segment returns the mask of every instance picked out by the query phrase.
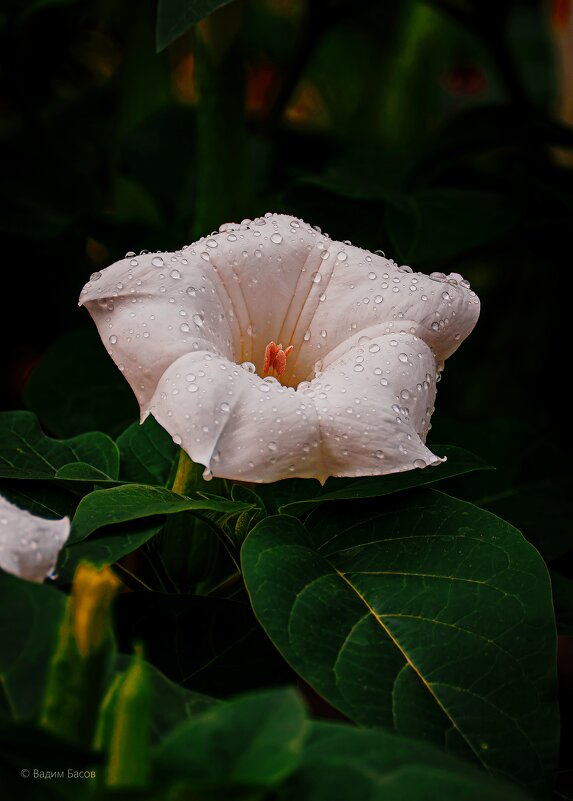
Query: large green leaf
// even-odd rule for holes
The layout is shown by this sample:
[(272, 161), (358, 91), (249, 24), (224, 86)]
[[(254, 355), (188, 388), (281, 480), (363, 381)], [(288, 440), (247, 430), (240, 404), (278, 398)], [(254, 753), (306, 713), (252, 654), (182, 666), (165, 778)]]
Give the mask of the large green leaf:
[(157, 50), (161, 51), (203, 18), (209, 15), (218, 8), (228, 4), (232, 0), (159, 0), (156, 37)]
[(116, 441), (120, 452), (120, 478), (125, 481), (147, 484), (165, 486), (169, 480), (175, 458), (179, 449), (174, 443), (171, 436), (150, 415), (142, 425), (137, 422), (128, 427)]
[(256, 491), (266, 503), (268, 508), (287, 514), (295, 516), (307, 511), (320, 504), (331, 501), (381, 497), (385, 495), (443, 480), (475, 471), (492, 470), (491, 465), (458, 446), (431, 446), (437, 454), (447, 457), (447, 461), (436, 466), (383, 476), (363, 477), (358, 479), (330, 478), (322, 488), (316, 482), (303, 479), (291, 479), (267, 485), (257, 485)]
[(27, 479), (62, 479), (88, 481), (111, 480), (117, 479), (119, 471), (119, 451), (114, 442), (106, 435), (100, 432), (90, 432), (65, 440), (52, 439), (44, 434), (34, 414), (26, 411), (0, 412), (0, 476), (8, 478)]
[(104, 526), (158, 515), (173, 514), (185, 511), (215, 511), (223, 514), (240, 513), (253, 507), (249, 504), (219, 499), (215, 500), (202, 498), (192, 499), (172, 492), (164, 488), (132, 484), (101, 490), (97, 490), (84, 497), (78, 506), (72, 524), (72, 530), (69, 543), (75, 543), (83, 540), (96, 530)]
[(307, 725), (304, 705), (294, 690), (284, 689), (247, 695), (218, 706), (184, 725), (164, 740), (156, 750), (155, 761), (159, 768), (170, 776), (178, 774), (203, 786), (273, 786), (278, 784), (296, 768), (303, 747)]
[(64, 609), (65, 596), (52, 587), (17, 578), (0, 570), (0, 637), (2, 644), (0, 651), (0, 676), (4, 696), (8, 701), (10, 716), (16, 719), (31, 717), (37, 712), (42, 695), (49, 659), (53, 650), (56, 635)]
[(244, 576), (257, 618), (291, 665), (327, 700), (360, 724), (394, 727), (401, 734), (435, 741), (455, 753), (472, 757), (494, 774), (508, 776), (530, 788), (543, 788), (555, 764), (558, 731), (555, 678), (555, 629), (547, 570), (538, 554), (511, 525), (467, 503), (428, 489), (386, 499), (383, 506), (361, 512), (340, 503), (329, 511), (315, 510), (304, 526), (294, 518), (283, 516), (265, 519), (251, 531), (241, 551)]
[(433, 799), (448, 801), (526, 801), (526, 796), (517, 788), (505, 783), (494, 782), (459, 760), (454, 759), (423, 743), (381, 731), (372, 731), (331, 723), (313, 723), (301, 759), (300, 766), (279, 791), (277, 801), (298, 801), (302, 799), (316, 801), (348, 801), (352, 799), (367, 799), (371, 801), (427, 801)]

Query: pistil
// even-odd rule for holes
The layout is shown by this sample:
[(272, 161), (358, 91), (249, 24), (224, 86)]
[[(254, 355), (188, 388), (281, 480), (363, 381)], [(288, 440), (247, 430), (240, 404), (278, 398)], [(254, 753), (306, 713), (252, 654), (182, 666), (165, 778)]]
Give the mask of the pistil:
[(294, 346), (290, 345), (284, 350), (281, 343), (277, 345), (273, 340), (265, 348), (263, 371), (262, 374), (264, 377), (274, 372), (279, 380), (286, 368), (287, 358), (293, 350)]

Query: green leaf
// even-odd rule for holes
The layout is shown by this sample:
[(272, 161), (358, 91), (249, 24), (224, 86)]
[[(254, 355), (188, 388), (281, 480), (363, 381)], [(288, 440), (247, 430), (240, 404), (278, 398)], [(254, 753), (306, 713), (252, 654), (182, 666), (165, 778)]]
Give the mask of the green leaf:
[(301, 699), (293, 689), (283, 689), (243, 696), (216, 707), (186, 724), (164, 740), (155, 752), (155, 762), (161, 770), (169, 775), (180, 775), (202, 786), (224, 787), (231, 785), (269, 787), (275, 786), (291, 774), (298, 764), (306, 732), (305, 709)]
[(91, 432), (66, 440), (56, 440), (45, 435), (41, 429), (35, 415), (29, 411), (0, 412), (0, 476), (8, 478), (27, 479), (49, 479), (60, 478), (70, 480), (92, 481), (117, 479), (119, 470), (119, 452), (114, 442), (102, 432)]
[(403, 260), (414, 263), (441, 261), (454, 257), (480, 246), (494, 241), (511, 228), (516, 222), (519, 212), (515, 197), (491, 192), (450, 188), (422, 189), (412, 196), (390, 204), (386, 208), (385, 220), (391, 240)]
[(192, 499), (176, 494), (164, 488), (133, 484), (95, 491), (84, 497), (78, 506), (72, 522), (72, 530), (69, 543), (76, 543), (83, 540), (96, 530), (104, 526), (158, 515), (173, 514), (185, 511), (213, 511), (222, 513), (241, 512), (252, 507), (248, 504), (224, 500)]
[(517, 788), (505, 783), (492, 781), (460, 760), (456, 760), (423, 743), (381, 731), (373, 731), (325, 722), (314, 722), (302, 755), (300, 766), (278, 793), (277, 801), (299, 801), (306, 798), (315, 801), (347, 801), (351, 799), (367, 799), (371, 801), (426, 801), (430, 798), (466, 801), (526, 801), (527, 797)]
[(72, 580), (77, 565), (84, 559), (89, 561), (98, 566), (114, 564), (124, 556), (134, 551), (158, 533), (161, 529), (161, 524), (145, 520), (138, 524), (131, 524), (128, 529), (124, 526), (119, 526), (114, 529), (102, 531), (97, 534), (79, 542), (68, 542), (60, 552), (58, 559), (56, 570), (59, 581), (66, 583)]
[(156, 36), (156, 44), (158, 52), (164, 49), (176, 39), (187, 31), (194, 25), (217, 9), (228, 4), (231, 0), (159, 0)]
[(65, 489), (59, 486), (43, 481), (26, 481), (15, 480), (11, 481), (2, 481), (0, 485), (0, 494), (17, 506), (41, 517), (52, 519), (57, 519), (65, 516), (72, 517), (77, 503), (77, 498)]
[(268, 518), (252, 530), (242, 549), (243, 573), (255, 613), (285, 658), (322, 696), (359, 724), (391, 727), (408, 736), (436, 741), (451, 752), (472, 757), (494, 774), (506, 776), (534, 789), (544, 786), (555, 765), (558, 731), (555, 678), (555, 629), (548, 576), (540, 556), (511, 525), (473, 506), (434, 491), (425, 490), (385, 500), (384, 507), (361, 512), (346, 505), (313, 512), (305, 525), (287, 516)]
[(48, 665), (65, 605), (65, 596), (49, 586), (20, 579), (0, 570), (0, 637), (3, 645), (0, 651), (0, 677), (4, 694), (8, 701), (11, 715), (15, 719), (31, 717), (37, 712), (41, 699)]
[(443, 480), (470, 472), (493, 469), (488, 463), (457, 446), (431, 446), (438, 455), (447, 457), (447, 461), (436, 466), (383, 476), (365, 477), (357, 479), (330, 478), (321, 489), (316, 482), (303, 479), (291, 479), (267, 485), (257, 485), (257, 492), (271, 509), (275, 509), (281, 513), (297, 516), (324, 502), (352, 499), (381, 497), (385, 495)]
[(112, 436), (116, 436), (137, 417), (139, 412), (136, 400), (128, 384), (107, 353), (94, 326), (68, 333), (55, 342), (44, 355), (40, 363), (34, 370), (26, 386), (24, 395), (26, 403), (38, 416), (44, 425), (58, 436), (69, 437), (87, 431), (103, 431)]
[(171, 436), (157, 423), (153, 417), (149, 416), (143, 424), (134, 423), (125, 430), (117, 439), (117, 443), (120, 453), (120, 478), (125, 481), (154, 485), (165, 486), (169, 480), (175, 458), (179, 449), (173, 441)]

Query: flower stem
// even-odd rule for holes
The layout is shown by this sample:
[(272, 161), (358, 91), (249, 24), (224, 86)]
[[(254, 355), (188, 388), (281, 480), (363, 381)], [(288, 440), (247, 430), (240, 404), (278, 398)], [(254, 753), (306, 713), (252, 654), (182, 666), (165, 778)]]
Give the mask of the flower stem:
[(185, 495), (189, 494), (197, 485), (197, 465), (195, 465), (185, 451), (182, 448), (180, 451), (176, 473), (172, 485), (172, 491), (178, 494)]
[(196, 208), (192, 234), (201, 237), (224, 222), (238, 220), (244, 216), (249, 203), (249, 183), (250, 171), (246, 152), (245, 107), (245, 71), (240, 39), (243, 10), (242, 2), (234, 2), (219, 9), (200, 22), (195, 29), (195, 48), (196, 82), (199, 98), (196, 116)]

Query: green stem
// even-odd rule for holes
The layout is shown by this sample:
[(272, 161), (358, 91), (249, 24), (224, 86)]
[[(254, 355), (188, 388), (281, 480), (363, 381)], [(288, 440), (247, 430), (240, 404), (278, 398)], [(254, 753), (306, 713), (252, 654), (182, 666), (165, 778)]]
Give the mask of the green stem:
[(197, 467), (192, 461), (185, 451), (182, 448), (180, 451), (177, 469), (172, 486), (172, 491), (182, 495), (188, 495), (197, 485)]
[(193, 230), (193, 236), (202, 236), (215, 229), (223, 222), (238, 221), (247, 213), (251, 194), (249, 185), (252, 172), (248, 165), (245, 120), (245, 72), (240, 40), (243, 6), (242, 2), (235, 2), (221, 8), (199, 23), (195, 30), (195, 73), (199, 100), (196, 116), (196, 208)]

